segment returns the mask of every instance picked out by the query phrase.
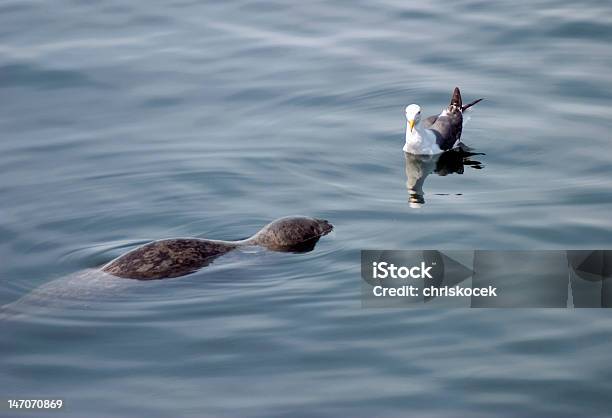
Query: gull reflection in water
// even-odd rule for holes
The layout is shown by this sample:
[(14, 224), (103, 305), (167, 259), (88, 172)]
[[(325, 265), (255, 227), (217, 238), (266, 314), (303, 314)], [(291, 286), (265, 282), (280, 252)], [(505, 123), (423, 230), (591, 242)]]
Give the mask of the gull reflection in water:
[(480, 169), (485, 168), (483, 164), (472, 157), (485, 154), (472, 152), (467, 146), (461, 145), (460, 147), (437, 155), (416, 155), (405, 153), (406, 163), (406, 168), (405, 170), (407, 179), (406, 184), (409, 196), (409, 205), (413, 208), (419, 208), (425, 203), (423, 187), (425, 180), (430, 173), (435, 173), (440, 176), (445, 176), (451, 174), (463, 174), (466, 165), (476, 169)]

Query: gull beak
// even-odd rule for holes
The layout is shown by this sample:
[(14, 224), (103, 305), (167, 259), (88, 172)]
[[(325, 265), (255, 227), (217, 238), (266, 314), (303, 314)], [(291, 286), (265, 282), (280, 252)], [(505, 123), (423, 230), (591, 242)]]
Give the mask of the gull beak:
[(415, 120), (413, 119), (408, 121), (409, 124), (410, 132), (412, 132), (415, 125)]

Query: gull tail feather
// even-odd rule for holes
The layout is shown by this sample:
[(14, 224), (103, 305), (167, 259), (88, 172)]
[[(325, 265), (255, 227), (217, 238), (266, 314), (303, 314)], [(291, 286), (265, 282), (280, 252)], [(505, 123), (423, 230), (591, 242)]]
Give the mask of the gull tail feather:
[(462, 106), (461, 107), (462, 112), (473, 106), (478, 103), (485, 99), (484, 98), (480, 98), (473, 101), (466, 105)]
[(458, 87), (455, 87), (451, 100), (450, 106), (455, 106), (459, 108), (462, 108), (462, 100), (460, 91)]

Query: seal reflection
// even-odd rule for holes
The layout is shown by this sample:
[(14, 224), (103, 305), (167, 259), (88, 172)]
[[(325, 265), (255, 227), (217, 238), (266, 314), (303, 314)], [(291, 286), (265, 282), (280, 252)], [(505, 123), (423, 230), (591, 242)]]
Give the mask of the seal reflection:
[(456, 148), (437, 155), (414, 155), (409, 153), (405, 153), (405, 157), (406, 187), (408, 191), (408, 198), (410, 207), (415, 208), (420, 208), (425, 202), (423, 186), (428, 175), (434, 173), (440, 176), (445, 176), (451, 174), (463, 174), (466, 166), (476, 169), (481, 169), (485, 167), (481, 162), (474, 159), (472, 157), (485, 154), (472, 152), (467, 146), (462, 145), (458, 148)]

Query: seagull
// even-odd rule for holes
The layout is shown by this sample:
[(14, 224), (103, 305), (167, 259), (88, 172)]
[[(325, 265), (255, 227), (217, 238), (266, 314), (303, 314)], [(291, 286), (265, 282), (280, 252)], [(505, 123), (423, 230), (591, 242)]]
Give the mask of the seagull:
[(408, 153), (416, 155), (433, 155), (442, 153), (459, 145), (462, 131), (463, 117), (463, 112), (472, 106), (483, 100), (482, 98), (476, 100), (466, 105), (463, 105), (459, 88), (455, 87), (449, 106), (438, 115), (434, 115), (427, 118), (421, 123), (421, 110), (420, 106), (416, 104), (412, 104), (406, 107), (405, 111), (407, 120), (406, 141), (403, 150)]

